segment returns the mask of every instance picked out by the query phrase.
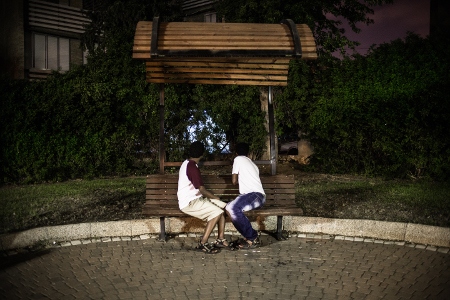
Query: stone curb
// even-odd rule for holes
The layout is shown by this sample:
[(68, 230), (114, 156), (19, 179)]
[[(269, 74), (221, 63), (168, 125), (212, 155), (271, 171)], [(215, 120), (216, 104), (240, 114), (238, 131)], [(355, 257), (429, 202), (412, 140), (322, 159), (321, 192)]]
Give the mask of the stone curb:
[[(402, 242), (414, 244), (429, 245), (429, 248), (439, 247), (450, 248), (450, 228), (407, 223), (366, 220), (338, 219), (307, 217), (294, 217), (289, 216), (283, 218), (284, 230), (297, 233), (301, 237), (330, 235), (340, 239), (358, 241), (369, 241), (382, 240), (394, 242)], [(88, 223), (55, 226), (36, 228), (20, 232), (0, 235), (0, 246), (3, 251), (29, 247), (42, 243), (58, 244), (65, 243), (73, 244), (69, 241), (104, 241), (120, 237), (126, 238), (155, 235), (159, 235), (160, 222), (158, 217), (153, 219), (146, 219)], [(191, 218), (167, 218), (166, 223), (166, 232), (172, 234), (180, 234), (189, 233), (194, 234), (203, 232), (204, 222)], [(255, 229), (272, 231), (276, 229), (276, 217), (259, 217), (252, 223)], [(226, 231), (230, 233), (236, 232), (232, 224), (227, 222)]]

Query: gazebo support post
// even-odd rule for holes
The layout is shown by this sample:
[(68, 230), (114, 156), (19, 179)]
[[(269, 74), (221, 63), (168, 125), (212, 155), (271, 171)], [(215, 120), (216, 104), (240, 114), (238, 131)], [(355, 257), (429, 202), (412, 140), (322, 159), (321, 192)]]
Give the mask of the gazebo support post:
[(270, 146), (270, 155), (271, 171), (271, 175), (276, 175), (277, 160), (277, 156), (275, 144), (275, 139), (274, 118), (273, 97), (273, 87), (269, 85), (268, 92), (268, 106), (269, 124)]
[(165, 162), (165, 156), (164, 135), (164, 117), (165, 113), (164, 98), (165, 97), (164, 92), (165, 87), (164, 83), (163, 83), (159, 85), (160, 102), (159, 105), (160, 126), (159, 133), (159, 154), (160, 170), (160, 174), (164, 174), (165, 172), (164, 168)]

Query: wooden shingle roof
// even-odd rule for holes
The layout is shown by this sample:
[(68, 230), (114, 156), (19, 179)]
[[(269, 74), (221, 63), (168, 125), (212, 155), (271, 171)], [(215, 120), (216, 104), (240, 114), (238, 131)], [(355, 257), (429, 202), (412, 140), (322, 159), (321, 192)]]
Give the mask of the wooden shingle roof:
[(218, 23), (178, 22), (161, 23), (157, 17), (152, 21), (142, 21), (137, 24), (133, 49), (133, 58), (146, 60), (147, 81), (154, 83), (228, 84), (286, 86), (290, 59), (317, 59), (315, 40), (309, 26), (302, 24), (295, 25), (291, 20), (286, 20), (281, 24)]

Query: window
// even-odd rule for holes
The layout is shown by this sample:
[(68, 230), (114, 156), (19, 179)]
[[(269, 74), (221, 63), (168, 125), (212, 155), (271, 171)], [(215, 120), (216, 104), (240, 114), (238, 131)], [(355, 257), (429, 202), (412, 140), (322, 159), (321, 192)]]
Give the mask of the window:
[[(87, 49), (83, 50), (83, 62), (82, 62), (84, 65), (88, 63), (88, 57), (90, 54), (89, 50), (86, 48)], [(94, 43), (94, 50), (97, 49), (98, 45), (98, 43)]]
[(204, 17), (204, 22), (210, 22), (215, 23), (216, 21), (216, 13), (208, 13), (210, 14), (205, 14)]
[(63, 38), (49, 35), (39, 34), (33, 34), (33, 68), (37, 69), (46, 70), (53, 70), (68, 71), (70, 63), (70, 40), (67, 38)]
[(85, 49), (87, 50), (83, 50), (83, 65), (87, 64), (88, 59), (87, 58), (89, 54), (89, 50)]

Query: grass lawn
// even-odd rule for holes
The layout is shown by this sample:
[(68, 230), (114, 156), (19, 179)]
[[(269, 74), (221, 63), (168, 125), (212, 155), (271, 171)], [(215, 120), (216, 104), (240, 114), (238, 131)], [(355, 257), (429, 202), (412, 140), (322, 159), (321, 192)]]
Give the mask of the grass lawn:
[(352, 219), (367, 219), (396, 222), (405, 222), (446, 227), (450, 227), (450, 183), (440, 183), (425, 181), (395, 180), (385, 180), (370, 178), (322, 175), (326, 178), (319, 180), (308, 180), (304, 181), (300, 179), (297, 185), (297, 197), (299, 205), (304, 208), (305, 215), (333, 218)]
[(85, 180), (77, 180), (58, 183), (4, 186), (0, 188), (0, 199), (1, 207), (0, 212), (1, 224), (0, 233), (20, 230), (42, 226), (69, 224), (86, 222), (131, 219), (140, 218), (140, 208), (145, 200), (145, 177), (131, 177), (129, 178), (120, 178)]

